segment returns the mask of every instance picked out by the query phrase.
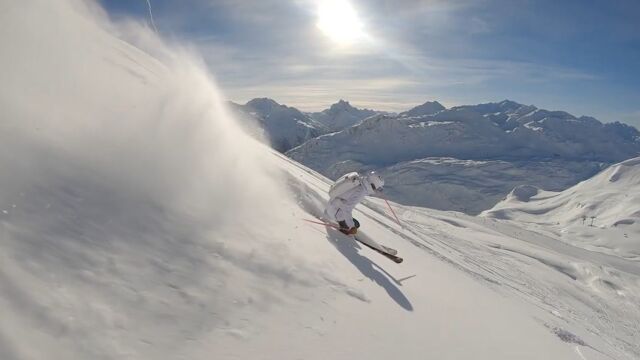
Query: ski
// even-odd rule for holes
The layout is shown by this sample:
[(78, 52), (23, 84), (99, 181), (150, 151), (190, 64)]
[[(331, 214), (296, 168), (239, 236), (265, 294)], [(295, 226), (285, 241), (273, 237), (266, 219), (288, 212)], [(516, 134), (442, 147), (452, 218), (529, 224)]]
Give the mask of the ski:
[(380, 245), (384, 251), (392, 255), (397, 255), (397, 250), (380, 244)]
[[(353, 236), (354, 239), (360, 243), (366, 246), (384, 256), (399, 264), (403, 262), (403, 258), (391, 253), (392, 252), (387, 252), (377, 248), (363, 241), (357, 237)], [(391, 251), (396, 253), (397, 255), (397, 250), (393, 249), (380, 245), (380, 246), (386, 250), (391, 250)]]
[[(403, 263), (403, 258), (397, 256), (397, 250), (380, 244), (374, 241), (363, 235), (358, 236), (354, 235), (346, 235), (352, 237), (358, 242), (386, 257), (397, 263)], [(339, 226), (321, 219), (318, 219), (318, 221), (304, 219), (305, 221), (319, 225), (323, 225), (339, 230)]]

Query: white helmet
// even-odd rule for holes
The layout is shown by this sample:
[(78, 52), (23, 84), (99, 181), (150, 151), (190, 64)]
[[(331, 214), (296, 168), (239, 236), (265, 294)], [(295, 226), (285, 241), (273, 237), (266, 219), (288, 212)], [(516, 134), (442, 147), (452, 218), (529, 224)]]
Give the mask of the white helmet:
[(376, 173), (375, 171), (372, 171), (367, 174), (366, 181), (369, 185), (372, 191), (382, 191), (382, 189), (384, 185), (384, 181), (381, 176)]

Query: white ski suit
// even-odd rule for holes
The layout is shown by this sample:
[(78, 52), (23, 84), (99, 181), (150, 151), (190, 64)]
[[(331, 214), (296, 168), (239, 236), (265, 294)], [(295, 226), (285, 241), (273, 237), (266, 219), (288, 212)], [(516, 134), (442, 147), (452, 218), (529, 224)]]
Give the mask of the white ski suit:
[(348, 227), (351, 228), (355, 226), (353, 219), (352, 212), (356, 205), (362, 201), (365, 196), (374, 194), (375, 192), (371, 187), (366, 176), (363, 176), (360, 185), (334, 198), (330, 199), (325, 210), (325, 215), (331, 220), (335, 220), (336, 222), (345, 221)]

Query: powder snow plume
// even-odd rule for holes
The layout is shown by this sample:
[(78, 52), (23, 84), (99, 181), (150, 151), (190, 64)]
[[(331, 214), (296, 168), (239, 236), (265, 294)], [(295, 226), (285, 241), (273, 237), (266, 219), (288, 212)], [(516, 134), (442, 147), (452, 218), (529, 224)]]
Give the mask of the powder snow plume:
[[(0, 89), (0, 261), (0, 359), (49, 358), (48, 349), (55, 349), (55, 359), (124, 358), (134, 353), (147, 358), (172, 357), (187, 341), (222, 320), (215, 316), (202, 317), (202, 313), (225, 313), (235, 293), (247, 290), (241, 284), (228, 289), (225, 275), (232, 272), (249, 280), (279, 270), (268, 264), (252, 268), (259, 259), (245, 260), (248, 247), (267, 257), (274, 249), (268, 245), (266, 237), (248, 236), (266, 224), (277, 223), (271, 210), (274, 203), (287, 197), (277, 174), (269, 169), (267, 147), (245, 134), (223, 106), (222, 96), (200, 60), (188, 51), (167, 46), (149, 29), (132, 21), (116, 24), (93, 2), (36, 0), (4, 4), (0, 19), (0, 33), (2, 85)], [(144, 343), (163, 336), (171, 339), (149, 349)], [(275, 297), (258, 285), (253, 288), (254, 296)], [(187, 296), (182, 288), (198, 289)]]
[[(4, 73), (1, 101), (2, 115), (2, 146), (3, 190), (12, 187), (14, 193), (58, 180), (72, 191), (80, 190), (76, 185), (90, 182), (121, 193), (129, 192), (134, 196), (142, 196), (160, 206), (172, 205), (221, 223), (247, 210), (247, 203), (267, 201), (263, 187), (276, 188), (268, 182), (261, 156), (265, 149), (241, 131), (222, 104), (221, 95), (198, 59), (184, 51), (171, 50), (145, 28), (133, 24), (117, 27), (100, 14), (96, 7), (73, 1), (31, 1), (12, 4), (3, 12), (1, 41), (4, 49), (0, 65)], [(125, 42), (114, 39), (107, 30), (138, 40), (155, 56), (150, 57)], [(10, 195), (3, 191), (3, 198)]]

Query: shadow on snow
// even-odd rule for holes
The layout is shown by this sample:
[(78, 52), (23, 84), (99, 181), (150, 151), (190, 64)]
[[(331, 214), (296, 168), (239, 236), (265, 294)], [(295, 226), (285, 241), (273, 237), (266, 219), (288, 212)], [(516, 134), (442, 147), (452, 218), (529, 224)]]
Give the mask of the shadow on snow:
[(327, 240), (343, 255), (365, 276), (386, 290), (388, 294), (399, 306), (408, 311), (413, 311), (413, 307), (409, 300), (400, 290), (397, 286), (401, 286), (400, 282), (394, 278), (381, 267), (366, 256), (361, 255), (357, 250), (361, 248), (356, 241), (345, 236), (332, 229), (327, 229)]

